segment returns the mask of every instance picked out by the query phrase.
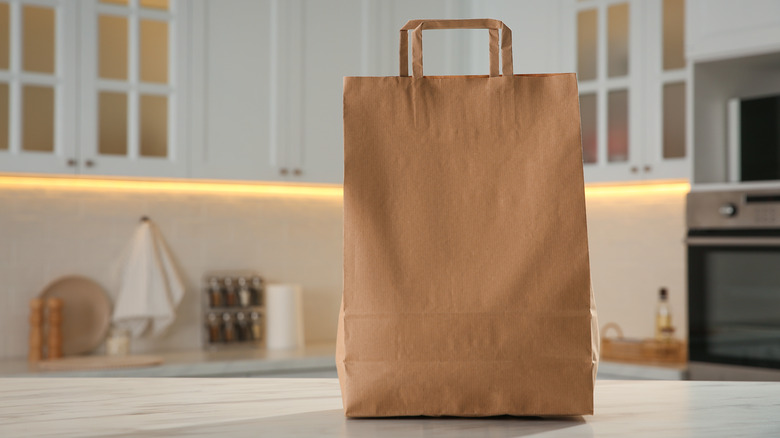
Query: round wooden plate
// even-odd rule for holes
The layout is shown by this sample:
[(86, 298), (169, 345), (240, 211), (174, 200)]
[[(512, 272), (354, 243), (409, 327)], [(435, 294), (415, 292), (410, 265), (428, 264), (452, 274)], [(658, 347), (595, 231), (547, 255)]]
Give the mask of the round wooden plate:
[(62, 336), (63, 340), (62, 349), (64, 356), (69, 356), (89, 353), (99, 346), (104, 339), (110, 326), (111, 314), (111, 303), (106, 293), (100, 285), (87, 278), (79, 276), (66, 276), (55, 281), (45, 288), (40, 297), (44, 299), (49, 298), (58, 298), (63, 301), (62, 320)]

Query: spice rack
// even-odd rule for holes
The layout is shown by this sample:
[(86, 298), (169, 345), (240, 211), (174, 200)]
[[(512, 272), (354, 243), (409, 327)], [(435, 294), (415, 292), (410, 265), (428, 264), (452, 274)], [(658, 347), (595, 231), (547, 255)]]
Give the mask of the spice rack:
[(239, 347), (259, 347), (264, 344), (265, 336), (265, 282), (262, 276), (254, 272), (246, 271), (212, 272), (204, 276), (203, 297), (204, 308), (203, 321), (203, 344), (205, 349), (217, 349)]

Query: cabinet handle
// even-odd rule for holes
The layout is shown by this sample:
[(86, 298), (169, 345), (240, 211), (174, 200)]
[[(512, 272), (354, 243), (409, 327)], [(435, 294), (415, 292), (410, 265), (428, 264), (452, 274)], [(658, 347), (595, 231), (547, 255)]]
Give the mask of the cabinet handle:
[(637, 166), (632, 166), (630, 170), (633, 173), (637, 173), (639, 169), (638, 168)]
[(281, 168), (279, 171), (281, 175), (287, 175), (288, 173), (288, 169), (286, 168)]
[(89, 159), (85, 161), (86, 168), (87, 167), (92, 167), (96, 164), (95, 163), (93, 160)]
[(297, 168), (293, 170), (293, 174), (297, 176), (300, 176), (302, 174), (302, 170)]
[(72, 167), (76, 165), (77, 163), (77, 161), (75, 159), (71, 158), (72, 159), (68, 159), (66, 163), (67, 165), (68, 166)]
[(643, 169), (646, 173), (651, 171), (652, 170), (651, 166), (647, 165), (645, 165)]

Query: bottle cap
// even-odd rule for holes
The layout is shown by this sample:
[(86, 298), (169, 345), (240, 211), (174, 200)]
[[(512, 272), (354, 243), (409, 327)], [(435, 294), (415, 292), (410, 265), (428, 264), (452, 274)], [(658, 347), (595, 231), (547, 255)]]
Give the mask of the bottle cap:
[(660, 296), (660, 298), (664, 300), (668, 298), (668, 292), (666, 288), (661, 288), (659, 292)]

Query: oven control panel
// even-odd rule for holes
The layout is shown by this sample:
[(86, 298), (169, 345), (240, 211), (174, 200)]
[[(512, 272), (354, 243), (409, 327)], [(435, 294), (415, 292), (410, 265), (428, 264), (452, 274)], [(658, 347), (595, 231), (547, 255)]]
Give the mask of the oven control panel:
[(713, 229), (780, 228), (780, 188), (778, 189), (711, 191), (691, 191), (687, 197), (687, 225), (689, 229)]

